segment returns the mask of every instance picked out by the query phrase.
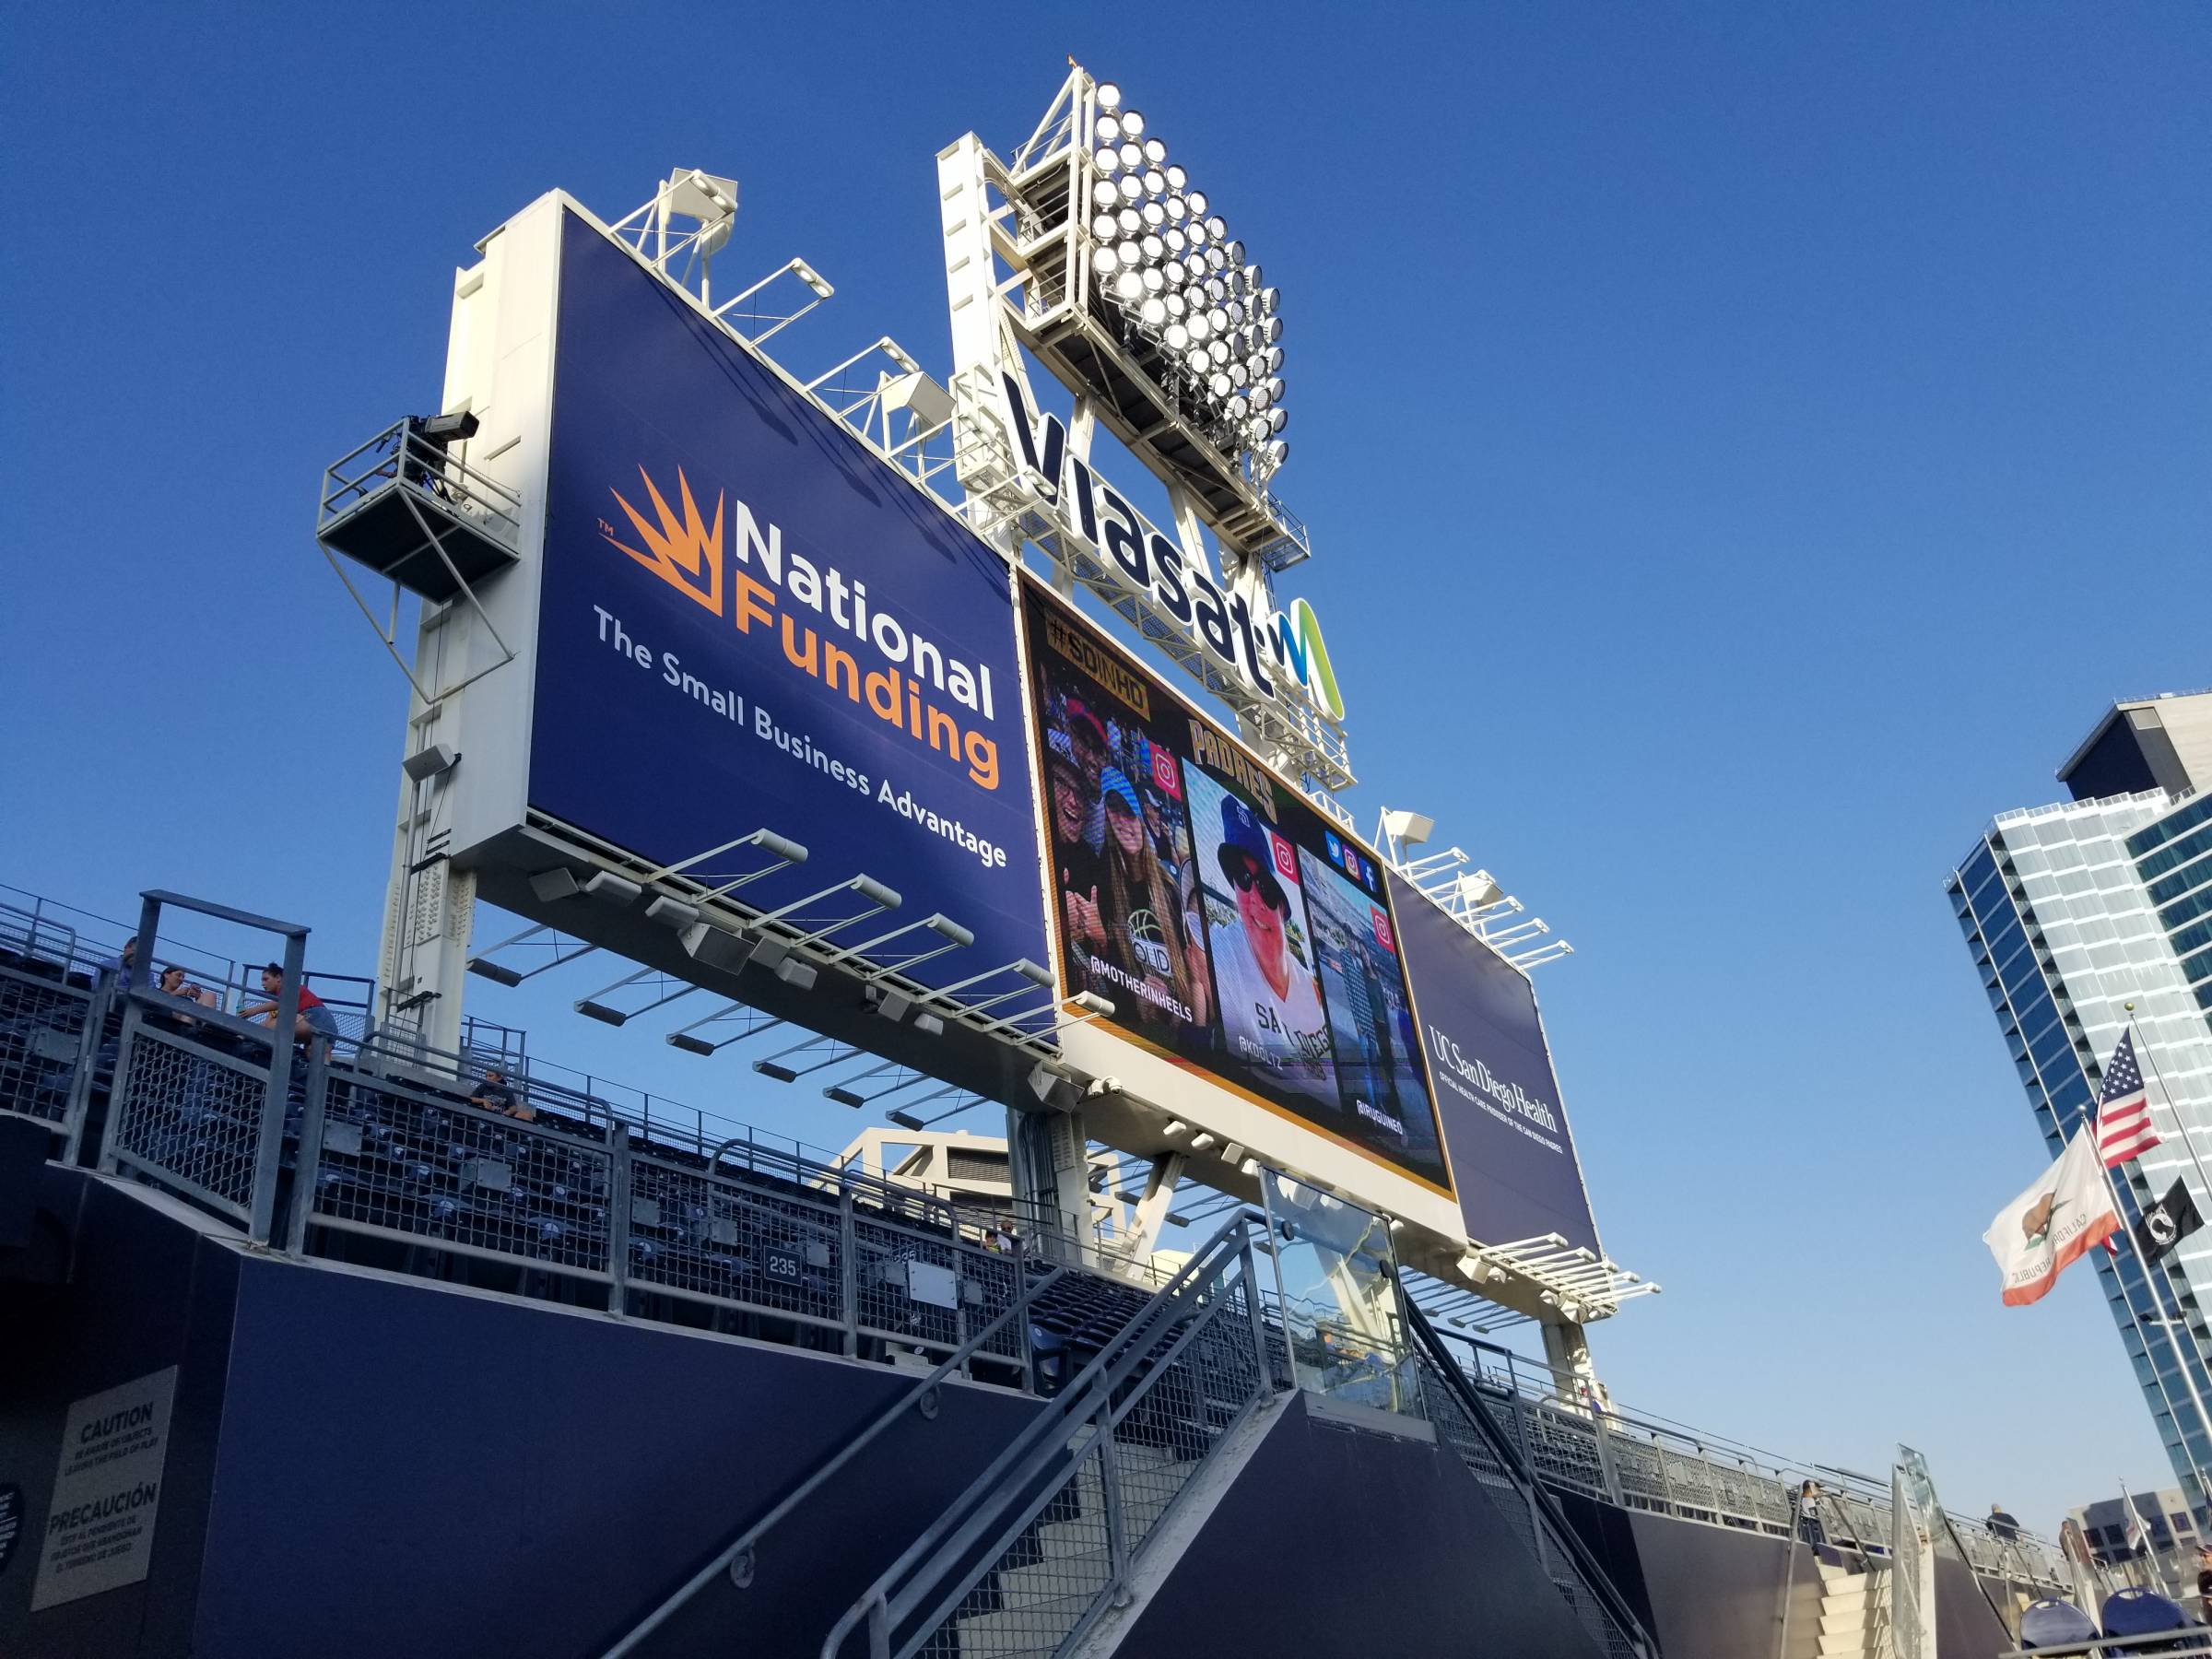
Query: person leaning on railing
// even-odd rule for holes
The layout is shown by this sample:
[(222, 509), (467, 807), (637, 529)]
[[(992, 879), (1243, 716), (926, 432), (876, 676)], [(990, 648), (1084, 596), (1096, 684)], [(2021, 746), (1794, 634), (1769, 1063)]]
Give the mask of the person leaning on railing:
[(1826, 1543), (1820, 1512), (1824, 1491), (1818, 1480), (1807, 1478), (1803, 1482), (1799, 1491), (1797, 1506), (1799, 1535), (1806, 1543), (1817, 1548)]
[[(336, 1038), (339, 1032), (335, 1018), (321, 998), (303, 983), (299, 987), (295, 1041), (305, 1041), (315, 1036)], [(274, 1027), (283, 980), (282, 969), (272, 962), (261, 970), (262, 991), (270, 1000), (241, 1007), (240, 1018)]]
[(535, 1110), (518, 1095), (500, 1068), (487, 1067), (477, 1087), (468, 1098), (471, 1104), (524, 1121), (535, 1120)]

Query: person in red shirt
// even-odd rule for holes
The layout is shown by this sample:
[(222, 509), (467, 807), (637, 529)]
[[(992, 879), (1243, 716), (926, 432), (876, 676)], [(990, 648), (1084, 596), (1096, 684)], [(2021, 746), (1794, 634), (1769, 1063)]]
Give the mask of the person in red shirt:
[[(296, 1040), (304, 1041), (313, 1036), (335, 1037), (339, 1034), (335, 1017), (318, 995), (302, 983), (300, 988), (296, 1025)], [(282, 969), (270, 963), (261, 970), (262, 991), (272, 1000), (241, 1008), (241, 1018), (273, 1026), (283, 981)]]

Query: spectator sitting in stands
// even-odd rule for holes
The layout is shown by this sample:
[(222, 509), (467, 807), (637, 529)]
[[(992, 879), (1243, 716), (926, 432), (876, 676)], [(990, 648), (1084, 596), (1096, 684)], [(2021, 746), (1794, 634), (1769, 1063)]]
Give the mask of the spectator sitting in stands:
[(520, 1099), (500, 1068), (490, 1067), (486, 1070), (477, 1088), (468, 1098), (471, 1104), (524, 1121), (534, 1121), (535, 1112), (526, 1101)]
[[(335, 1017), (317, 994), (302, 983), (299, 989), (294, 1040), (303, 1042), (315, 1036), (334, 1038), (339, 1034)], [(284, 976), (281, 968), (272, 962), (261, 970), (262, 990), (271, 1000), (241, 1008), (241, 1018), (274, 1027)]]
[(1021, 1241), (1009, 1222), (1001, 1219), (995, 1226), (989, 1241), (991, 1248), (1003, 1253), (1019, 1255), (1022, 1248)]
[[(163, 994), (210, 1007), (219, 1007), (219, 1000), (214, 993), (186, 980), (184, 968), (172, 965), (161, 969), (157, 986)], [(178, 1016), (179, 1022), (188, 1026), (199, 1023), (187, 1017)]]
[(118, 986), (128, 987), (135, 982), (137, 972), (135, 959), (137, 942), (136, 935), (127, 939), (116, 956), (100, 959), (97, 965), (103, 974), (112, 974)]

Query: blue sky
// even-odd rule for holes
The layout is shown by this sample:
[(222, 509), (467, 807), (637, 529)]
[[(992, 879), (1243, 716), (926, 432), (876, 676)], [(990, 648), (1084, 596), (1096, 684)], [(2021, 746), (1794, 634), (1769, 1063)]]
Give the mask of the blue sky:
[[(159, 884), (309, 921), (324, 967), (372, 961), (405, 688), (312, 544), (320, 467), (392, 418), (437, 401), (450, 271), (505, 216), (557, 185), (613, 218), (677, 163), (739, 176), (745, 202), (726, 272), (806, 254), (841, 291), (776, 347), (809, 374), (888, 331), (941, 372), (947, 356), (931, 157), (970, 127), (1004, 151), (1028, 134), (1073, 55), (1125, 85), (1284, 289), (1293, 457), (1280, 482), (1317, 547), (1299, 582), (1324, 617), (1350, 712), (1362, 826), (1382, 804), (1421, 808), (1577, 947), (1538, 980), (1608, 1246), (1667, 1289), (1594, 1334), (1600, 1368), (1620, 1400), (1782, 1450), (1878, 1471), (1900, 1438), (1923, 1447), (1954, 1508), (2002, 1498), (2044, 1529), (2067, 1503), (2171, 1478), (2090, 1279), (2077, 1274), (2039, 1308), (2001, 1311), (1980, 1230), (2037, 1169), (2041, 1150), (1939, 886), (1991, 813), (2054, 795), (2051, 771), (2112, 697), (2211, 683), (2206, 167), (2212, 15), (2191, 6), (1465, 6), (1364, 15), (1188, 8), (1140, 26), (1047, 20), (1039, 10), (739, 16), (727, 8), (466, 6), (379, 29), (307, 9), (78, 6), (16, 12), (1, 29), (4, 540), (7, 841), (0, 879), (112, 913)], [(842, 1108), (486, 990), (480, 1012), (530, 1015), (537, 1049), (826, 1143), (850, 1132)]]

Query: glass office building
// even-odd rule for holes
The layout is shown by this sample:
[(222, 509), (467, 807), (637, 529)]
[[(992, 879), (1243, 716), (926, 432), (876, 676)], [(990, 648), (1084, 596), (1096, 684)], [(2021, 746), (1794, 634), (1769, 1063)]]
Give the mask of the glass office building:
[[(2212, 719), (2212, 693), (2116, 705), (2058, 774), (2077, 799), (1999, 815), (1953, 873), (1946, 887), (2047, 1147), (2053, 1158), (2092, 1105), (2103, 1062), (2132, 1021), (2161, 1145), (2122, 1169), (2124, 1217), (2131, 1223), (2178, 1180), (2187, 1182), (2201, 1214), (2212, 1220), (2212, 1196), (2197, 1163), (2212, 1170), (2212, 771), (2194, 735)], [(2162, 1258), (2154, 1286), (2129, 1248), (2114, 1257), (2090, 1253), (2118, 1328), (2182, 1488), (2193, 1495), (2202, 1523), (2212, 1520), (2212, 1497), (2201, 1489), (2199, 1473), (2212, 1478), (2212, 1339), (2202, 1308), (2212, 1305), (2212, 1226)]]

